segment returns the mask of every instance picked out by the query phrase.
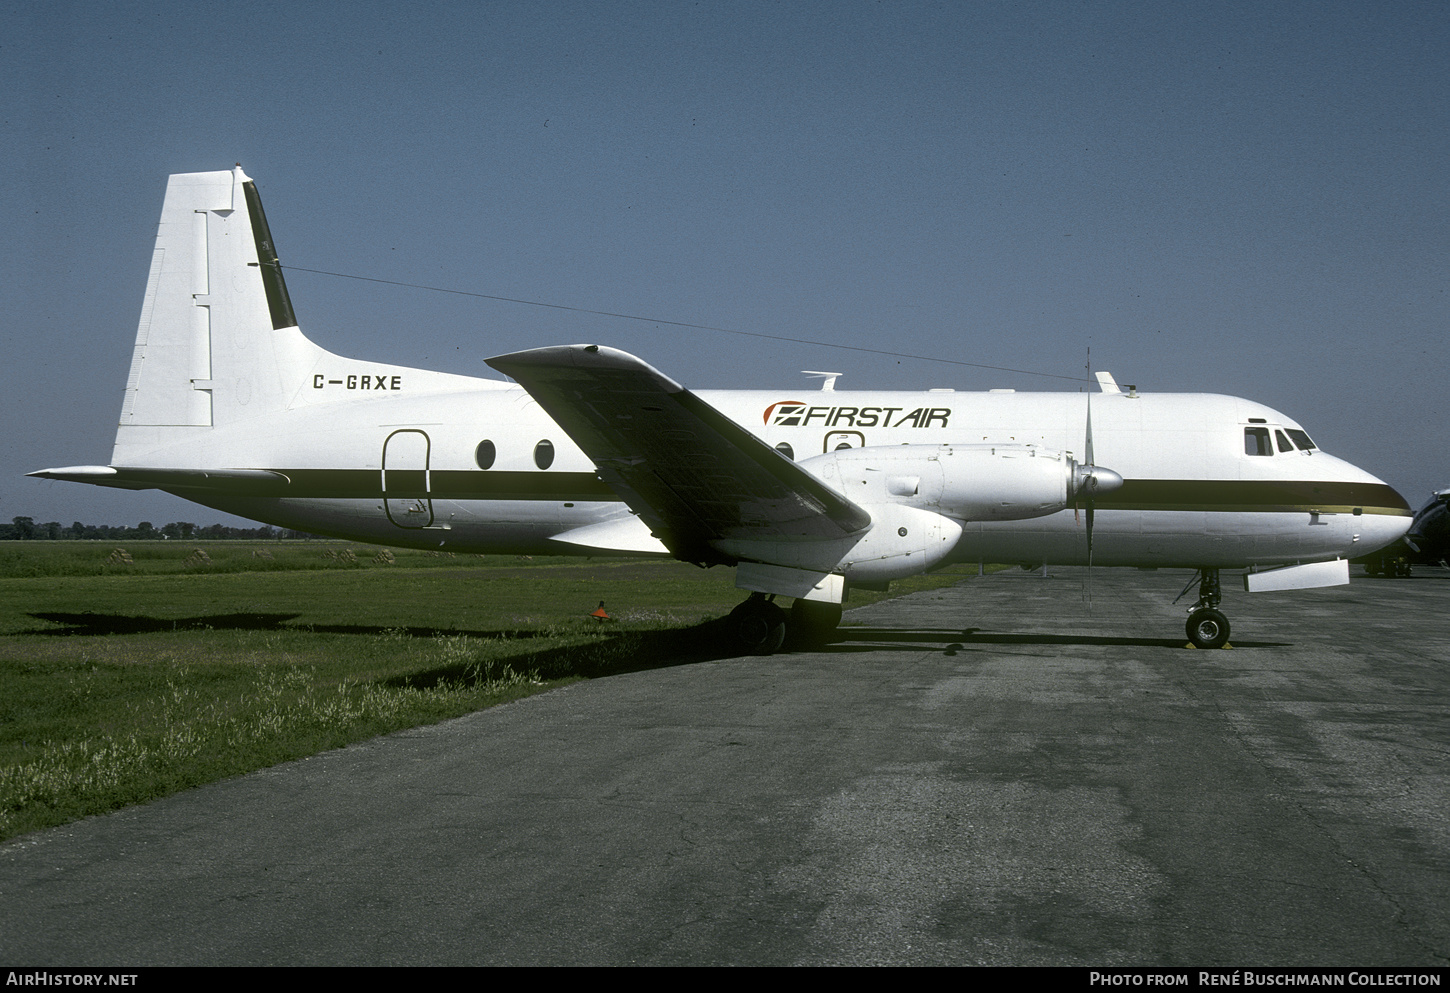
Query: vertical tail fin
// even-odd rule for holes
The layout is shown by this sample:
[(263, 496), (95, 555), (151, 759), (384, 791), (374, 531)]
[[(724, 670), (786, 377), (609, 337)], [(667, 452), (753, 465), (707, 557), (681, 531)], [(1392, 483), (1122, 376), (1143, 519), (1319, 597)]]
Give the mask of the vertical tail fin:
[[(517, 389), (506, 382), (351, 359), (331, 353), (305, 338), (297, 324), (255, 184), (238, 167), (230, 171), (171, 175), (168, 183), (110, 465), (41, 470), (33, 476), (139, 489), (195, 484), (196, 470), (228, 479), (273, 479), (266, 467), (280, 450), (283, 465), (294, 464), (311, 436), (314, 411), (334, 405), (412, 400), (421, 395)], [(370, 423), (368, 413), (355, 423)]]
[(239, 166), (228, 173), (190, 173), (171, 176), (167, 189), (133, 353), (111, 462), (117, 465), (131, 464), (145, 451), (182, 442), (194, 433), (283, 409), (289, 402), (282, 371), (323, 351), (301, 336), (256, 188)]
[(125, 465), (125, 450), (178, 441), (186, 434), (284, 407), (287, 402), (278, 366), (284, 352), (295, 357), (301, 337), (255, 186), (238, 165), (233, 171), (173, 175), (169, 178), (125, 395), (113, 462)]

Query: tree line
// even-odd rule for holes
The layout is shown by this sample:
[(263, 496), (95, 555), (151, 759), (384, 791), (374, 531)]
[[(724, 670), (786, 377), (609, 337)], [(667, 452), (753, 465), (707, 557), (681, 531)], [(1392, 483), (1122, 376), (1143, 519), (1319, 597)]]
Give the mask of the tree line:
[(321, 537), (309, 533), (266, 525), (256, 528), (240, 528), (216, 524), (202, 526), (189, 522), (171, 522), (159, 528), (145, 520), (134, 526), (89, 525), (76, 521), (67, 526), (55, 521), (37, 523), (30, 517), (17, 516), (8, 524), (0, 524), (0, 540), (173, 540), (309, 540)]

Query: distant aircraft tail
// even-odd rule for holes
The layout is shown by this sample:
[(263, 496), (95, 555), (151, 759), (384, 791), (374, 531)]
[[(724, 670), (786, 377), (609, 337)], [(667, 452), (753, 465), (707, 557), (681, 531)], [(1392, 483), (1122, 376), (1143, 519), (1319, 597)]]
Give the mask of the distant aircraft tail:
[(134, 454), (180, 440), (187, 432), (219, 426), (284, 408), (289, 402), (284, 371), (315, 364), (324, 351), (301, 336), (255, 185), (239, 166), (231, 171), (172, 175), (168, 183), (111, 464), (126, 465)]

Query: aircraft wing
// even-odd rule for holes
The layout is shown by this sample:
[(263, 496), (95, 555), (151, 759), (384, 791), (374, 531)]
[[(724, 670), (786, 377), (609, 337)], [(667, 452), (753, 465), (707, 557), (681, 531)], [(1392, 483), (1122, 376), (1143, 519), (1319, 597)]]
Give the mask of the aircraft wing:
[(718, 540), (819, 541), (840, 539), (863, 532), (871, 524), (870, 514), (671, 379), (634, 356), (603, 346), (575, 345), (527, 350), (487, 359), (489, 365), (518, 381), (593, 461), (600, 476), (679, 559), (711, 564), (735, 561), (709, 544)]

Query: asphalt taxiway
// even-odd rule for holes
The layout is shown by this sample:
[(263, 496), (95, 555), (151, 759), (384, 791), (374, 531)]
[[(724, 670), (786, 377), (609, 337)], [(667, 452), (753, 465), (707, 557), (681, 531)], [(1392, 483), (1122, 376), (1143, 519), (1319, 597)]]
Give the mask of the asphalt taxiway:
[(1169, 604), (1187, 574), (1095, 570), (1089, 604), (1082, 570), (999, 574), (849, 612), (847, 640), (824, 651), (673, 666), (601, 679), (14, 840), (0, 847), (0, 962), (30, 966), (205, 964), (535, 964), (1446, 965), (1450, 946), (1450, 573), (1434, 569), (1405, 580), (1356, 579), (1348, 588), (1248, 596), (1225, 580), (1233, 650), (1186, 650), (1182, 607)]

